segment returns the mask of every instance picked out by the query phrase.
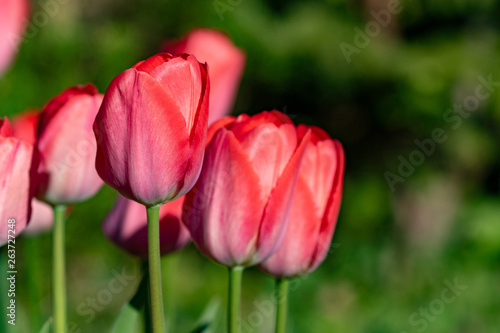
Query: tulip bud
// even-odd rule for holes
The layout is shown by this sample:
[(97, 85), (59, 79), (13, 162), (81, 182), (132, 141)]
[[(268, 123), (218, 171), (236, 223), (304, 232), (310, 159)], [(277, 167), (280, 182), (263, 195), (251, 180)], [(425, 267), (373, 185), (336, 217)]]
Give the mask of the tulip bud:
[(15, 237), (25, 228), (29, 220), (31, 212), (31, 201), (33, 194), (31, 183), (31, 169), (33, 150), (33, 146), (12, 136), (13, 132), (7, 118), (0, 120), (0, 222), (0, 247), (8, 242), (9, 235)]
[[(103, 224), (103, 231), (106, 236), (121, 248), (131, 254), (146, 259), (148, 258), (148, 243), (146, 211), (144, 206), (126, 198), (119, 196), (114, 207), (108, 215)], [(162, 256), (175, 251), (185, 246), (189, 240), (189, 233), (180, 220), (185, 196), (174, 201), (169, 202), (161, 206), (160, 211), (160, 252)]]
[(174, 57), (169, 54), (160, 54), (141, 62), (117, 76), (109, 86), (94, 124), (94, 130), (98, 143), (96, 166), (98, 173), (106, 183), (117, 190), (125, 197), (148, 206), (152, 206), (177, 199), (190, 190), (198, 178), (203, 160), (208, 116), (208, 103), (209, 83), (206, 65), (200, 64), (195, 57), (185, 54)]
[(246, 58), (245, 53), (234, 45), (230, 39), (224, 34), (216, 30), (206, 29), (195, 29), (182, 39), (176, 43), (167, 42), (164, 47), (164, 51), (173, 54), (185, 53), (192, 54), (201, 62), (206, 62), (210, 69), (210, 79), (211, 85), (209, 107), (209, 124), (229, 114), (234, 103), (240, 80), (244, 70)]
[(80, 202), (93, 196), (101, 187), (102, 183), (94, 167), (96, 155), (96, 142), (92, 130), (92, 125), (101, 103), (103, 97), (92, 84), (69, 88), (51, 100), (42, 110), (39, 121), (36, 146), (40, 159), (37, 177), (38, 184), (36, 194), (37, 198), (51, 204), (66, 204)]
[[(31, 203), (32, 211), (30, 220), (27, 227), (24, 231), (24, 235), (34, 235), (42, 233), (51, 229), (53, 224), (53, 210), (49, 205), (35, 198), (33, 198)], [(23, 140), (28, 143), (34, 145), (36, 140), (37, 127), (40, 113), (35, 111), (28, 111), (20, 115), (14, 117), (12, 121), (12, 127), (14, 136), (19, 139)]]
[(214, 123), (209, 130), (206, 153), (202, 171), (198, 182), (192, 191), (188, 193), (184, 207), (183, 220), (190, 232), (194, 242), (205, 255), (226, 266), (250, 266), (261, 262), (271, 255), (280, 243), (285, 231), (291, 200), (300, 163), (309, 134), (299, 144), (295, 127), (288, 117), (277, 111), (271, 111), (252, 116), (226, 117)]
[[(275, 253), (259, 266), (263, 271), (280, 278), (287, 278), (310, 273), (321, 264), (328, 253), (336, 224), (341, 202), (344, 168), (344, 154), (341, 144), (337, 141), (330, 138), (326, 132), (316, 127), (310, 127), (311, 134), (300, 169), (293, 197), (288, 226), (283, 242)], [(298, 129), (299, 137), (305, 134), (309, 128), (304, 125), (299, 125)]]
[(10, 64), (17, 52), (17, 49), (23, 38), (24, 31), (28, 22), (29, 8), (29, 2), (26, 0), (0, 0), (0, 77)]

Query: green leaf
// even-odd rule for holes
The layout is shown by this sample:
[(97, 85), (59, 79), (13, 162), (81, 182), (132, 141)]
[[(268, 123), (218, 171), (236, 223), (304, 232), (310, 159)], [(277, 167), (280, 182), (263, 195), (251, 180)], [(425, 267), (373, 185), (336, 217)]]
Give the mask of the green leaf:
[(140, 320), (141, 315), (141, 311), (137, 309), (129, 303), (124, 306), (124, 307), (121, 311), (111, 330), (111, 333), (133, 333), (137, 332), (137, 325)]
[(217, 320), (219, 316), (221, 306), (221, 302), (219, 298), (213, 298), (205, 308), (196, 325), (196, 328), (190, 333), (215, 333), (217, 326)]
[(148, 297), (148, 283), (147, 274), (145, 274), (142, 279), (135, 294), (131, 300), (124, 306), (114, 324), (112, 330), (111, 328), (111, 333), (137, 333), (137, 327), (141, 322), (142, 316)]
[(49, 318), (44, 324), (39, 332), (40, 333), (51, 333), (52, 331), (52, 318)]

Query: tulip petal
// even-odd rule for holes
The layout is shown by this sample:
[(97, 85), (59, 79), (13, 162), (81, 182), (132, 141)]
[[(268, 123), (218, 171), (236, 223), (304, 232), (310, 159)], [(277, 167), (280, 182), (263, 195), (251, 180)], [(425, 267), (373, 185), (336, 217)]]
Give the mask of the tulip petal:
[(193, 239), (205, 254), (219, 262), (229, 266), (246, 264), (253, 252), (264, 206), (258, 184), (259, 180), (245, 153), (232, 133), (222, 128), (215, 135), (207, 150), (206, 157), (199, 182), (192, 191), (188, 193), (185, 205), (185, 211), (184, 220), (190, 231)]
[(189, 136), (184, 118), (179, 109), (176, 102), (155, 79), (145, 72), (139, 72), (135, 69), (129, 69), (115, 78), (109, 87), (94, 126), (94, 131), (99, 142), (96, 166), (100, 176), (111, 186), (119, 190), (122, 195), (147, 205), (159, 204), (178, 197), (190, 157)]
[(336, 164), (332, 164), (337, 166), (335, 172), (335, 178), (330, 196), (327, 205), (327, 209), (323, 218), (319, 233), (317, 246), (311, 258), (309, 272), (315, 270), (324, 260), (330, 248), (331, 242), (336, 225), (341, 203), (342, 193), (345, 162), (344, 152), (341, 144), (336, 139), (334, 141), (336, 156)]
[(259, 232), (257, 249), (258, 249), (253, 259), (253, 263), (258, 263), (263, 261), (275, 252), (281, 243), (283, 239), (288, 223), (288, 217), (293, 194), (301, 162), (309, 140), (310, 133), (307, 133), (298, 146), (284, 170), (275, 187), (272, 191), (269, 197)]
[(290, 277), (305, 272), (309, 267), (309, 261), (316, 247), (322, 216), (318, 216), (316, 206), (314, 195), (311, 191), (307, 183), (307, 179), (300, 172), (294, 192), (288, 225), (283, 242), (272, 256), (261, 265), (266, 271), (275, 276), (280, 277)]
[(297, 147), (297, 139), (295, 127), (291, 124), (284, 124), (279, 127), (271, 123), (265, 123), (256, 127), (253, 131), (245, 132), (240, 139), (242, 149), (243, 149), (251, 162), (256, 174), (259, 176), (259, 182), (261, 190), (261, 196), (263, 200), (267, 200), (272, 190)]
[(15, 233), (10, 235), (17, 236), (26, 226), (29, 220), (31, 212), (31, 202), (32, 196), (30, 188), (30, 170), (32, 154), (33, 150), (32, 146), (20, 140), (10, 137), (0, 139), (0, 216), (2, 223), (0, 226), (0, 247), (8, 242), (8, 226), (7, 221), (10, 219), (15, 219)]

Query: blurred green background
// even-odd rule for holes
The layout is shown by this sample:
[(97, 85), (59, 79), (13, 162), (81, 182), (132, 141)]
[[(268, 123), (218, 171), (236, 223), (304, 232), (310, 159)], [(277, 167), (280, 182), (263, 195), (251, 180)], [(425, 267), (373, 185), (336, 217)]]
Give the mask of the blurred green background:
[[(194, 27), (215, 27), (228, 33), (237, 45), (247, 51), (248, 62), (233, 114), (252, 113), (273, 109), (284, 110), (295, 122), (319, 125), (343, 143), (346, 154), (346, 169), (344, 199), (331, 253), (317, 272), (295, 283), (291, 296), (289, 332), (362, 332), (373, 333), (452, 332), (498, 332), (500, 325), (500, 83), (483, 90), (490, 97), (479, 100), (468, 117), (452, 113), (455, 104), (471, 102), (482, 77), (500, 82), (500, 3), (492, 0), (406, 0), (399, 3), (400, 14), (391, 14), (389, 24), (365, 38), (358, 35), (368, 22), (376, 28), (373, 11), (387, 10), (390, 0), (301, 1), (223, 0), (219, 1), (44, 0), (33, 2), (32, 13), (43, 12), (48, 2), (58, 5), (44, 25), (32, 23), (15, 64), (0, 81), (0, 114), (13, 115), (29, 108), (38, 108), (68, 86), (93, 81), (103, 93), (116, 74), (157, 52), (165, 38), (178, 38)], [(70, 332), (106, 332), (126, 301), (133, 295), (140, 276), (138, 262), (114, 246), (101, 234), (101, 224), (117, 194), (107, 186), (94, 198), (74, 208), (67, 223)], [(225, 303), (227, 271), (201, 256), (192, 244), (165, 262), (167, 286), (165, 298), (175, 303), (175, 332), (189, 332), (213, 296)], [(50, 315), (50, 233), (36, 239), (18, 238), (18, 267), (31, 260), (38, 264), (37, 275), (18, 274), (19, 299), (22, 303), (19, 326), (35, 306), (28, 301), (30, 283), (38, 283), (42, 291), (40, 305), (45, 319)], [(243, 310), (244, 332), (272, 332), (274, 317), (261, 308), (271, 297), (274, 280), (251, 268), (244, 275)], [(442, 129), (447, 138), (392, 187), (387, 181), (387, 171), (397, 176), (401, 161), (423, 156), (414, 140), (430, 139), (434, 129)], [(87, 298), (95, 298), (123, 268), (136, 278), (90, 316)], [(443, 291), (454, 282), (468, 287), (448, 303), (443, 302)], [(357, 48), (348, 61), (340, 47), (347, 44)], [(213, 332), (224, 332), (220, 324)]]

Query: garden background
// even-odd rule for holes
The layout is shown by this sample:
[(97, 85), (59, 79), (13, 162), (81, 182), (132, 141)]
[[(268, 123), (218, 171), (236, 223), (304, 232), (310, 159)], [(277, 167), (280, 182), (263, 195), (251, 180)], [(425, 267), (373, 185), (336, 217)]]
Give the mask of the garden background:
[[(294, 122), (319, 125), (342, 142), (347, 156), (343, 203), (330, 255), (315, 273), (296, 282), (292, 287), (289, 332), (395, 333), (430, 332), (497, 332), (500, 325), (500, 94), (500, 3), (492, 0), (429, 0), (301, 1), (223, 0), (219, 1), (45, 0), (32, 2), (32, 20), (14, 66), (0, 80), (0, 113), (10, 116), (30, 108), (41, 108), (44, 103), (70, 85), (93, 82), (102, 93), (117, 74), (157, 52), (165, 39), (179, 38), (194, 27), (212, 27), (226, 32), (247, 54), (247, 64), (233, 113), (254, 113), (274, 109), (286, 112)], [(67, 226), (69, 316), (70, 332), (106, 332), (124, 304), (133, 294), (140, 278), (139, 263), (114, 246), (101, 232), (101, 222), (114, 203), (115, 191), (105, 186), (96, 197), (73, 208)], [(227, 270), (205, 259), (192, 244), (163, 262), (167, 311), (175, 311), (175, 332), (190, 332), (210, 302), (225, 302)], [(45, 320), (50, 314), (51, 233), (36, 238), (18, 237), (17, 250), (19, 332), (27, 332), (27, 313), (40, 308)], [(274, 317), (266, 307), (272, 299), (273, 280), (254, 269), (248, 269), (243, 279), (243, 332), (272, 332)], [(93, 308), (87, 298), (97, 298), (123, 270), (134, 279), (123, 279), (123, 290)], [(32, 262), (38, 267), (35, 275), (23, 274), (23, 268)], [(40, 304), (31, 304), (29, 296), (38, 289)], [(214, 333), (222, 330), (224, 311), (221, 311)], [(447, 293), (450, 284), (462, 285), (461, 290)], [(441, 135), (437, 143), (432, 136), (436, 129)]]

